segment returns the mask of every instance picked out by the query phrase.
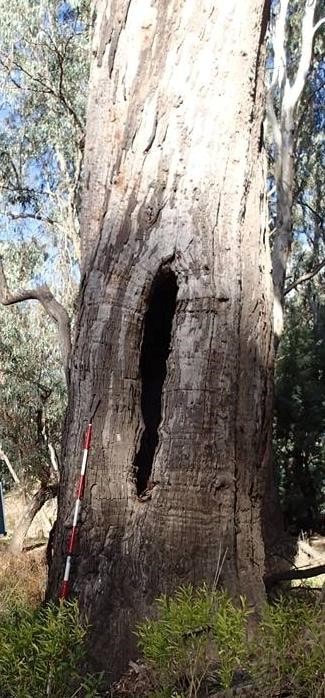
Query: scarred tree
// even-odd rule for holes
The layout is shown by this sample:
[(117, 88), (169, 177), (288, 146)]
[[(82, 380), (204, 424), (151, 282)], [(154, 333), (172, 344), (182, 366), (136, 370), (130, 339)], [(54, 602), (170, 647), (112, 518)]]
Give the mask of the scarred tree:
[(154, 597), (184, 582), (214, 581), (221, 550), (225, 557), (221, 580), (235, 594), (243, 591), (253, 604), (263, 599), (266, 562), (264, 532), (278, 523), (269, 519), (273, 503), (270, 462), (273, 355), (272, 317), (273, 301), (270, 254), (266, 228), (265, 165), (262, 143), (264, 108), (264, 37), (269, 3), (259, 0), (203, 1), (97, 0), (95, 5), (82, 206), (82, 273), (75, 341), (70, 363), (70, 387), (63, 448), (63, 467), (49, 594), (56, 597), (62, 577), (66, 542), (71, 522), (83, 430), (96, 404), (101, 400), (94, 419), (94, 436), (77, 554), (73, 566), (73, 587), (92, 625), (91, 653), (112, 677), (121, 671), (135, 651), (134, 623), (149, 611)]

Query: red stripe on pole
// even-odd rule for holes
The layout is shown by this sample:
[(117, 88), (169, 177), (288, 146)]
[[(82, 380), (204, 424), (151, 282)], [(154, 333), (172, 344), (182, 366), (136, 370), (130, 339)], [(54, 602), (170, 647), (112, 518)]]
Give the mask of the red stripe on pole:
[(62, 583), (60, 593), (60, 599), (64, 599), (65, 600), (68, 598), (69, 594), (69, 581), (64, 580)]
[(85, 437), (85, 443), (84, 448), (87, 450), (89, 450), (91, 443), (92, 430), (92, 426), (91, 422), (88, 426)]
[(68, 546), (67, 550), (68, 554), (72, 554), (74, 551), (74, 549), (77, 537), (77, 527), (73, 527), (69, 536), (68, 542)]
[(85, 475), (81, 475), (79, 480), (77, 492), (77, 499), (78, 497), (81, 501), (83, 499), (85, 488)]

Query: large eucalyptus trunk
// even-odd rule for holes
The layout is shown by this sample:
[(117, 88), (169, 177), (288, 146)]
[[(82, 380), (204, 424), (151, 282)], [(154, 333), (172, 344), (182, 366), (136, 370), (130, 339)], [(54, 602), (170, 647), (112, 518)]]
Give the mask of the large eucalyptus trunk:
[(261, 139), (263, 112), (263, 42), (267, 8), (262, 0), (203, 0), (199, 3), (188, 0), (97, 0), (85, 154), (82, 227), (83, 267), (78, 320), (72, 364), (55, 553), (50, 580), (51, 594), (56, 594), (63, 571), (63, 558), (73, 507), (83, 431), (94, 407), (101, 400), (94, 419), (94, 434), (77, 555), (73, 564), (73, 588), (93, 625), (92, 654), (115, 677), (136, 651), (133, 631), (136, 620), (150, 612), (153, 598), (185, 582), (214, 581), (220, 552), (227, 554), (221, 577), (233, 594), (245, 593), (253, 604), (262, 600), (264, 592), (263, 500), (269, 476), (273, 354), (271, 265), (265, 226), (264, 167)]

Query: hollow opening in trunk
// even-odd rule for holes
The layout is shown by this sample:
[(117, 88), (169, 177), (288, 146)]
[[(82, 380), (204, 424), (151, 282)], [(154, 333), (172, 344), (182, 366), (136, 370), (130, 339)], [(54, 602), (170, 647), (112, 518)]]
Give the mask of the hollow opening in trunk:
[(175, 273), (168, 267), (164, 266), (159, 271), (152, 285), (148, 309), (145, 316), (143, 337), (141, 349), (140, 364), (140, 371), (142, 384), (141, 403), (142, 414), (145, 428), (141, 438), (140, 446), (134, 461), (137, 489), (137, 494), (141, 495), (150, 484), (150, 478), (155, 451), (158, 443), (158, 429), (161, 419), (161, 401), (163, 386), (166, 377), (167, 365), (167, 359), (170, 352), (170, 348), (172, 325), (176, 307), (177, 285)]

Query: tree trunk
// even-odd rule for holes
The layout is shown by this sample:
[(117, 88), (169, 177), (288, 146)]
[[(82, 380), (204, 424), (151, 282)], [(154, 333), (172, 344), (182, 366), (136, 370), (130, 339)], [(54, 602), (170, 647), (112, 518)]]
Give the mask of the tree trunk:
[(34, 494), (30, 501), (26, 506), (26, 508), (22, 516), (14, 530), (9, 546), (10, 552), (16, 554), (22, 551), (24, 546), (24, 542), (30, 527), (35, 517), (49, 499), (54, 498), (57, 494), (58, 485), (40, 485), (39, 489)]
[(83, 269), (65, 434), (55, 551), (50, 577), (49, 593), (55, 597), (62, 578), (66, 542), (72, 516), (81, 452), (82, 435), (94, 405), (101, 400), (94, 422), (94, 433), (77, 554), (73, 564), (73, 586), (93, 628), (91, 652), (99, 667), (116, 677), (136, 651), (133, 631), (136, 620), (150, 612), (154, 597), (186, 582), (214, 581), (220, 549), (227, 554), (221, 579), (233, 594), (245, 593), (253, 604), (263, 600), (265, 563), (262, 515), (266, 483), (269, 479), (273, 357), (271, 264), (265, 225), (264, 172), (261, 132), (263, 116), (263, 41), (268, 8), (262, 0), (201, 1), (97, 0), (85, 154), (82, 226)]

